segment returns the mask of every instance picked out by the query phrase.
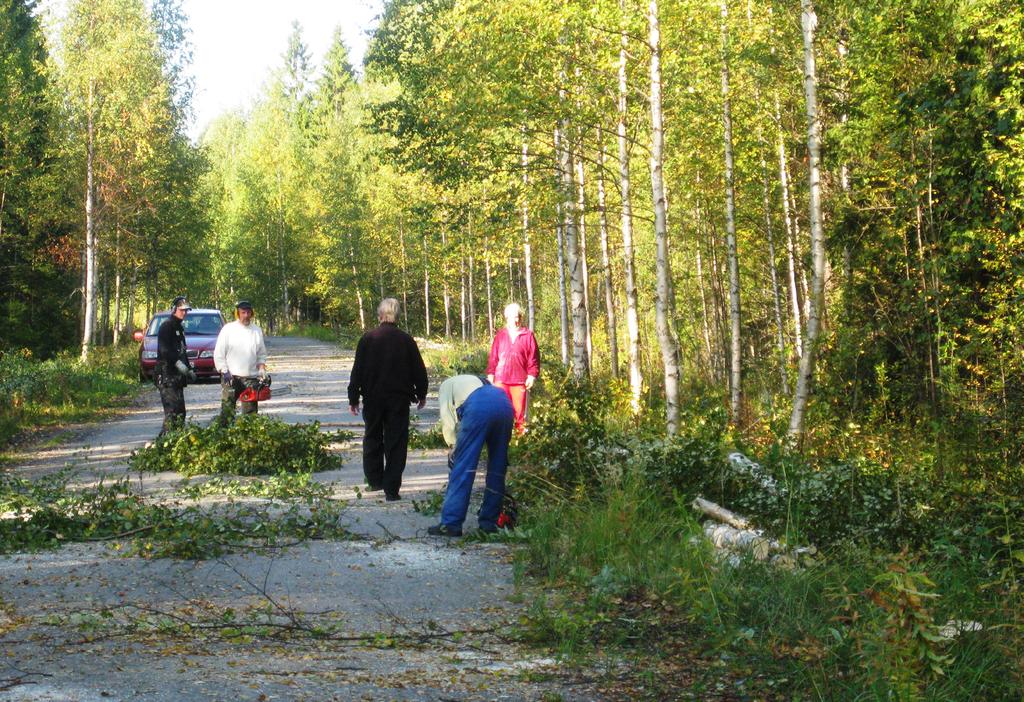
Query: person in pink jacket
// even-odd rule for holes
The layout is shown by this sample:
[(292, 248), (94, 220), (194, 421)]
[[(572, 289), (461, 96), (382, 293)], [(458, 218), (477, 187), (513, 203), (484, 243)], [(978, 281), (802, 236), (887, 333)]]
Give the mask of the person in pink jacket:
[(529, 329), (522, 326), (522, 308), (516, 303), (511, 303), (504, 308), (506, 327), (498, 331), (492, 343), (487, 370), (487, 378), (492, 384), (505, 390), (512, 403), (514, 414), (514, 423), (517, 433), (524, 433), (528, 399), (528, 394), (539, 374), (539, 351), (533, 332)]

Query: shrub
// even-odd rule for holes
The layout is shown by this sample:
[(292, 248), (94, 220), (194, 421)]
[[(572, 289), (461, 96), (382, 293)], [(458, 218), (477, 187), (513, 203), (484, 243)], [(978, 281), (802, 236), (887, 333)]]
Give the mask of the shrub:
[(137, 352), (133, 347), (95, 348), (89, 362), (84, 364), (66, 354), (44, 361), (38, 361), (26, 350), (0, 354), (0, 444), (7, 442), (23, 427), (88, 419), (129, 398), (137, 388)]
[(327, 452), (327, 446), (332, 440), (332, 435), (320, 432), (318, 421), (311, 424), (291, 424), (263, 415), (244, 415), (225, 427), (215, 425), (204, 428), (190, 423), (161, 437), (151, 446), (138, 451), (131, 457), (131, 465), (139, 471), (175, 471), (187, 476), (209, 474), (258, 475), (326, 471), (340, 466), (341, 458)]

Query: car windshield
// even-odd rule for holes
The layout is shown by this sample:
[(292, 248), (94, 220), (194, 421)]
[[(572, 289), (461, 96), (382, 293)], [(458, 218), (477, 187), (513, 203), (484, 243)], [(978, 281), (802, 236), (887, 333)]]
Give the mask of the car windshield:
[[(184, 332), (189, 335), (217, 335), (222, 325), (222, 320), (219, 314), (212, 313), (189, 313), (183, 321)], [(163, 314), (154, 317), (149, 326), (146, 335), (151, 336), (156, 336), (163, 321), (167, 319), (169, 315)]]

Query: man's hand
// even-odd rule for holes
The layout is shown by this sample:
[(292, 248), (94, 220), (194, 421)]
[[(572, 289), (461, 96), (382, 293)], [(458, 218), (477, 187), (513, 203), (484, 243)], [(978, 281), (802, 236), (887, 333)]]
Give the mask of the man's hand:
[(359, 413), (359, 404), (357, 403), (355, 404), (350, 405), (350, 410), (353, 415), (358, 415)]
[(417, 409), (422, 410), (425, 406), (426, 402), (426, 398), (424, 396), (424, 398), (420, 400), (417, 404)]
[(261, 364), (258, 368), (258, 377), (262, 380), (266, 378), (268, 374), (267, 373), (266, 366)]
[(187, 379), (191, 383), (195, 383), (197, 380), (197, 375), (193, 369), (189, 368), (186, 374)]
[(527, 390), (531, 389), (535, 382), (536, 378), (528, 374), (525, 381), (525, 386)]
[(226, 385), (232, 385), (233, 376), (229, 370), (222, 371), (222, 383)]

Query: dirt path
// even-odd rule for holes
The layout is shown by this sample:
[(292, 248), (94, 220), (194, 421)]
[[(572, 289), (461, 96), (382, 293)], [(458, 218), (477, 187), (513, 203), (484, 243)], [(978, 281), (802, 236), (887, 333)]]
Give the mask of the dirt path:
[[(560, 676), (556, 662), (509, 642), (505, 635), (524, 609), (514, 589), (510, 547), (504, 544), (438, 540), (424, 534), (437, 517), (416, 513), (412, 500), (426, 500), (443, 487), (447, 471), (442, 451), (411, 451), (400, 503), (356, 495), (363, 481), (357, 446), (338, 470), (316, 476), (349, 503), (341, 521), (356, 537), (346, 541), (314, 541), (266, 553), (246, 552), (201, 562), (121, 557), (104, 544), (72, 544), (57, 551), (0, 557), (0, 700), (508, 700), (594, 700), (599, 695)], [(350, 429), (361, 435), (362, 421), (348, 413), (345, 393), (352, 353), (306, 339), (274, 338), (269, 342), (275, 397), (260, 410), (289, 421), (320, 421), (325, 429)], [(126, 473), (125, 457), (158, 433), (161, 417), (155, 391), (148, 391), (143, 402), (120, 418), (76, 434), (60, 445), (29, 450), (15, 460), (18, 474), (38, 476), (70, 466), (81, 485)], [(190, 418), (206, 423), (218, 409), (219, 385), (186, 389)], [(132, 482), (151, 499), (170, 499), (181, 477), (176, 474), (132, 475)], [(437, 419), (436, 394), (418, 419), (423, 428)], [(238, 636), (224, 636), (224, 623), (240, 622)], [(255, 632), (240, 625), (257, 619), (267, 625)], [(329, 641), (308, 634), (330, 630)]]

